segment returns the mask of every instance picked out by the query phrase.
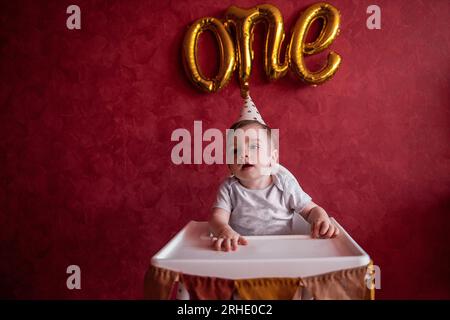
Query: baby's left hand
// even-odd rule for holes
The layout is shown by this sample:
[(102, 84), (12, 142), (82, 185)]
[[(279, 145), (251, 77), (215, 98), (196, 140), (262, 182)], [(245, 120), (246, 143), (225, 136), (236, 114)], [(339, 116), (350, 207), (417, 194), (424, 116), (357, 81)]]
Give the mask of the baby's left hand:
[(314, 238), (331, 238), (336, 237), (339, 233), (339, 229), (333, 225), (326, 212), (321, 208), (313, 213), (313, 217), (311, 227), (311, 236)]

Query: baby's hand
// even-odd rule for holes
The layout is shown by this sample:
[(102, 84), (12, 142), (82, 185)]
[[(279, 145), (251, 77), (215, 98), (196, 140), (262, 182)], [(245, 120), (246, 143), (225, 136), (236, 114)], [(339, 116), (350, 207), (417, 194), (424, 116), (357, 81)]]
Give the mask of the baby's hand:
[(339, 233), (339, 229), (335, 226), (332, 223), (328, 216), (324, 210), (320, 208), (322, 211), (317, 210), (312, 221), (311, 234), (313, 238), (331, 238), (336, 237)]
[(225, 225), (218, 233), (218, 237), (213, 239), (213, 244), (214, 248), (218, 251), (222, 250), (227, 251), (233, 250), (233, 251), (237, 250), (238, 245), (247, 245), (247, 240), (239, 234), (232, 229), (229, 225)]

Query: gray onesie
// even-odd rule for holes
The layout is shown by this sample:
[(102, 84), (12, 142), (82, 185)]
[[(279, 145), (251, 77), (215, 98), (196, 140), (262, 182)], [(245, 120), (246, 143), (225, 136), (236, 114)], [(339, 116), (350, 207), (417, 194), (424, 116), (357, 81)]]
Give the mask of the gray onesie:
[(285, 234), (291, 234), (292, 230), (294, 213), (298, 213), (312, 200), (310, 196), (303, 191), (296, 179), (288, 170), (280, 165), (278, 171), (272, 175), (273, 183), (265, 189), (256, 190), (252, 189), (248, 189), (239, 183), (238, 179), (233, 176), (226, 179), (221, 185), (218, 192), (216, 201), (213, 207), (221, 208), (231, 213), (229, 224), (235, 231), (242, 235), (262, 235)]

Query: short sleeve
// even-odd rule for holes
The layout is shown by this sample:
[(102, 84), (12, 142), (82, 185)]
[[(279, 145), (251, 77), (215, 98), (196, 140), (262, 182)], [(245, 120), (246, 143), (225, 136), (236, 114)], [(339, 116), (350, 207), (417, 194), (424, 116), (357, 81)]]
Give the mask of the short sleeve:
[(219, 188), (217, 194), (216, 199), (212, 208), (220, 208), (225, 210), (230, 213), (232, 212), (232, 208), (230, 190), (231, 188), (229, 183), (228, 180), (222, 183)]
[(308, 204), (313, 200), (300, 186), (296, 179), (289, 178), (286, 183), (286, 187), (288, 195), (288, 204), (290, 209), (296, 213), (300, 213), (305, 207)]

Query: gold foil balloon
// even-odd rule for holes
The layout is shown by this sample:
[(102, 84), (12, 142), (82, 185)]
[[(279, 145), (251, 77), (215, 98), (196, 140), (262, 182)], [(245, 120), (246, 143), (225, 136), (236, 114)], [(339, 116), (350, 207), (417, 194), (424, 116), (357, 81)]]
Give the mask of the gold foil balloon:
[[(190, 79), (197, 87), (206, 92), (216, 92), (225, 86), (231, 78), (235, 65), (235, 49), (230, 35), (220, 20), (210, 17), (199, 19), (192, 24), (184, 37), (182, 53), (184, 67)], [(208, 30), (212, 31), (218, 43), (220, 55), (220, 65), (218, 73), (213, 79), (206, 78), (202, 73), (199, 66), (197, 58), (198, 40), (202, 32)]]
[(266, 37), (264, 61), (264, 67), (266, 74), (270, 80), (275, 80), (285, 75), (288, 69), (288, 57), (287, 50), (283, 63), (280, 62), (280, 54), (281, 46), (285, 37), (284, 33), (283, 20), (281, 13), (276, 7), (267, 4), (265, 5), (259, 5), (253, 8), (247, 10), (232, 6), (226, 11), (225, 18), (227, 24), (234, 27), (236, 35), (237, 58), (239, 65), (239, 78), (241, 89), (241, 94), (243, 97), (247, 96), (249, 89), (249, 82), (254, 54), (252, 49), (252, 45), (254, 34), (254, 28), (257, 23), (262, 22), (268, 24), (268, 32)]
[[(340, 15), (338, 10), (330, 4), (324, 3), (317, 3), (309, 7), (304, 11), (296, 22), (290, 42), (286, 49), (286, 55), (281, 63), (280, 58), (281, 47), (285, 36), (282, 15), (277, 8), (269, 4), (259, 5), (250, 9), (243, 9), (233, 6), (227, 9), (224, 22), (210, 17), (199, 19), (188, 29), (183, 42), (183, 60), (186, 72), (193, 83), (201, 89), (207, 92), (215, 92), (225, 86), (230, 79), (237, 62), (239, 66), (239, 79), (242, 97), (247, 97), (249, 90), (249, 82), (254, 54), (252, 48), (255, 25), (260, 22), (266, 23), (268, 27), (264, 53), (264, 67), (267, 77), (271, 80), (275, 80), (284, 76), (290, 67), (305, 83), (315, 85), (320, 84), (332, 77), (338, 69), (341, 62), (340, 56), (333, 51), (328, 54), (326, 65), (318, 71), (312, 72), (305, 66), (304, 55), (312, 55), (321, 52), (331, 45), (337, 36), (339, 31)], [(202, 75), (197, 59), (197, 50), (198, 38), (205, 29), (213, 32), (219, 45), (220, 59), (220, 70), (214, 79), (208, 79)], [(306, 43), (306, 37), (311, 26), (317, 19), (323, 20), (322, 28), (317, 39), (310, 43)], [(230, 34), (233, 27), (236, 38), (234, 44)]]
[[(307, 69), (304, 59), (304, 55), (310, 55), (318, 53), (327, 48), (334, 40), (337, 36), (339, 31), (340, 15), (338, 10), (330, 4), (324, 3), (317, 3), (307, 8), (302, 14), (297, 21), (294, 28), (289, 50), (289, 54), (290, 68), (304, 81), (309, 84), (320, 84), (332, 77), (338, 69), (341, 62), (341, 57), (336, 53), (332, 51), (328, 54), (327, 63), (323, 68), (316, 72), (312, 72)], [(306, 37), (313, 22), (318, 19), (323, 19), (322, 28), (319, 35), (315, 41), (311, 43), (306, 43)]]

